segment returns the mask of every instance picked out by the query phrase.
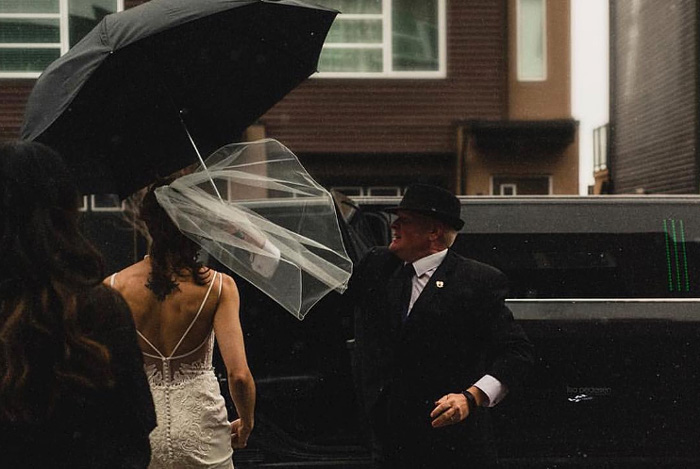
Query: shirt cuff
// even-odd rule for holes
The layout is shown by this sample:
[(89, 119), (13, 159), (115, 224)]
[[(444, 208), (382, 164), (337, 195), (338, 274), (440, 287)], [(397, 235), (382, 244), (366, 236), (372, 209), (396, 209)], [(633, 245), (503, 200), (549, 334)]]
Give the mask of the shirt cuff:
[(266, 254), (251, 254), (251, 263), (252, 269), (261, 275), (267, 278), (271, 278), (277, 269), (281, 256), (281, 251), (268, 240), (265, 240), (265, 243), (262, 249)]
[(474, 386), (480, 389), (487, 396), (488, 400), (487, 407), (493, 407), (499, 403), (507, 395), (508, 391), (507, 387), (494, 377), (490, 375), (485, 375), (474, 384)]

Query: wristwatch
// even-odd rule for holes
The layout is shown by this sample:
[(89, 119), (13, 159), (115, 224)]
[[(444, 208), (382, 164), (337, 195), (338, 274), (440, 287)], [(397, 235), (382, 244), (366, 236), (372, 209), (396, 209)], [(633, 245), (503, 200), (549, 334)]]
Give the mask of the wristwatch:
[(461, 392), (465, 397), (467, 401), (469, 412), (470, 415), (478, 406), (478, 405), (474, 396), (470, 391), (466, 390), (465, 390)]

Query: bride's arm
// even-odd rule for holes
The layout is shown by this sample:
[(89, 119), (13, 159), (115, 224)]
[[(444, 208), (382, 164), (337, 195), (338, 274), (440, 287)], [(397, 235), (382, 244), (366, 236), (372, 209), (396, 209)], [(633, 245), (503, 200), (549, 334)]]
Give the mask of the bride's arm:
[(239, 315), (239, 308), (240, 302), (238, 290), (232, 278), (222, 274), (223, 282), (223, 287), (217, 310), (214, 319), (214, 327), (217, 340), (222, 357), (227, 370), (229, 390), (235, 406), (239, 419), (232, 423), (232, 445), (236, 448), (245, 447), (247, 440), (254, 425), (255, 389), (254, 381), (248, 366), (245, 351), (243, 335)]

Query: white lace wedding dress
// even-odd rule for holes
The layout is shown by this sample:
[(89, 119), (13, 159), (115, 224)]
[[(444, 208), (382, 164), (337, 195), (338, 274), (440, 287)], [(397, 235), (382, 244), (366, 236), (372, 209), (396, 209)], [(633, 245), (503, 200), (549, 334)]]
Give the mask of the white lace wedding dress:
[(152, 454), (150, 469), (173, 468), (233, 468), (230, 426), (224, 401), (212, 365), (214, 338), (213, 329), (201, 344), (189, 352), (177, 355), (178, 348), (198, 318), (218, 277), (219, 296), (221, 292), (221, 274), (215, 273), (197, 314), (170, 355), (166, 357), (138, 330), (139, 335), (150, 347), (154, 353), (143, 352), (146, 373), (155, 404), (157, 419), (157, 426), (150, 435)]

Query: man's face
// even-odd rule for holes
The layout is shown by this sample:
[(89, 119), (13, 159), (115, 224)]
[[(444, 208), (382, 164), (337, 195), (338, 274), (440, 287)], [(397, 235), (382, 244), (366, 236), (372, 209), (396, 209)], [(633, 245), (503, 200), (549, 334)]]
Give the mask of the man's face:
[(433, 253), (431, 249), (432, 246), (431, 237), (434, 225), (430, 219), (417, 213), (409, 211), (399, 210), (397, 213), (397, 217), (391, 225), (392, 231), (392, 241), (389, 246), (389, 250), (396, 254), (399, 258), (406, 262), (412, 262)]

